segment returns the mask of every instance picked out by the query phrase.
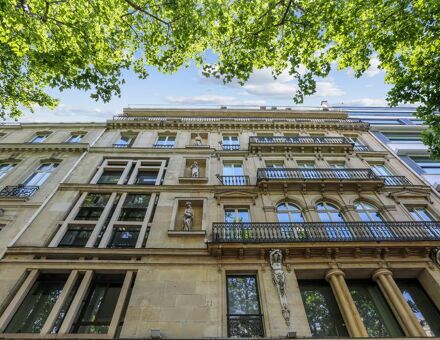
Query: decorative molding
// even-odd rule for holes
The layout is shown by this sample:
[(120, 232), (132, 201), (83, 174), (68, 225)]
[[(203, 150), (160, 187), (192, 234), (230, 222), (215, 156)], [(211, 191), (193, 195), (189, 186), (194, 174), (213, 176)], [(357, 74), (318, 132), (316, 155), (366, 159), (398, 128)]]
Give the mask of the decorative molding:
[(37, 151), (60, 152), (86, 152), (89, 148), (89, 143), (46, 143), (0, 143), (0, 150), (4, 152), (13, 152), (20, 151), (18, 152), (31, 151)]
[(274, 285), (277, 290), (281, 306), (281, 312), (287, 326), (290, 327), (290, 310), (288, 306), (286, 294), (286, 277), (282, 265), (283, 256), (281, 250), (277, 249), (274, 249), (269, 251), (269, 258), (272, 271), (272, 280)]

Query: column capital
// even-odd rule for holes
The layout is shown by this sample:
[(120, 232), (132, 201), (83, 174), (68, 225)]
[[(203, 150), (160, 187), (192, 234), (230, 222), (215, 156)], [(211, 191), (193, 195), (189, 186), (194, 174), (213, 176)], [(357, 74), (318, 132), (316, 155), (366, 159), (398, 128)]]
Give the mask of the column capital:
[(372, 274), (372, 277), (373, 281), (377, 281), (378, 277), (384, 275), (388, 275), (392, 276), (393, 274), (389, 269), (383, 268), (381, 268), (377, 270)]
[(325, 275), (325, 280), (328, 281), (329, 281), (332, 276), (337, 275), (342, 275), (345, 279), (345, 274), (342, 270), (337, 268), (333, 268), (328, 271), (327, 272)]

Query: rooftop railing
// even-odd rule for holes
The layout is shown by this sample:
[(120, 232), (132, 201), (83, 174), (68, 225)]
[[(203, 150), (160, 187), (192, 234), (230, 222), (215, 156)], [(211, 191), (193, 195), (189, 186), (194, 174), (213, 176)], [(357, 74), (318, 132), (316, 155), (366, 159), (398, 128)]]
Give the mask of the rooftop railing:
[(346, 169), (324, 168), (259, 168), (257, 171), (257, 181), (286, 180), (312, 180), (335, 179), (344, 181), (345, 180), (381, 180), (371, 169)]
[(39, 188), (39, 186), (31, 186), (20, 185), (16, 186), (7, 186), (3, 188), (0, 192), (0, 197), (3, 198), (28, 198), (35, 194), (35, 193)]
[(423, 241), (440, 240), (440, 221), (424, 222), (408, 222), (314, 222), (292, 223), (213, 223), (212, 230), (212, 243), (266, 243), (275, 242), (279, 243), (286, 242), (334, 242), (347, 241), (351, 242), (355, 241), (359, 242), (364, 241)]

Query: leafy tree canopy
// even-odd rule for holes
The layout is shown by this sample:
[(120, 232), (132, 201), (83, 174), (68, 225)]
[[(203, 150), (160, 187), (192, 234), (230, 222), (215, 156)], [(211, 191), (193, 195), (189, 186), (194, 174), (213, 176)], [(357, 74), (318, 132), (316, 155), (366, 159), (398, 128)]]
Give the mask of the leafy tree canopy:
[[(33, 109), (36, 105), (54, 107), (57, 101), (46, 92), (51, 88), (63, 89), (74, 88), (92, 91), (92, 98), (109, 101), (112, 96), (120, 94), (120, 86), (124, 81), (121, 74), (122, 70), (132, 68), (142, 79), (148, 76), (147, 67), (153, 66), (164, 72), (173, 72), (193, 61), (204, 70), (205, 75), (218, 77), (227, 82), (236, 79), (243, 84), (255, 69), (271, 67), (275, 77), (287, 69), (298, 82), (298, 91), (291, 96), (296, 103), (301, 103), (304, 97), (315, 92), (315, 78), (328, 76), (333, 62), (341, 69), (351, 67), (358, 78), (368, 69), (371, 58), (376, 57), (386, 75), (386, 82), (392, 85), (387, 98), (391, 106), (401, 103), (418, 103), (418, 114), (431, 128), (424, 136), (434, 155), (440, 156), (440, 116), (435, 114), (440, 108), (440, 1), (434, 0), (151, 0), (1, 0), (0, 5), (0, 116), (18, 118), (23, 108)], [(208, 64), (205, 51), (212, 51), (218, 58), (214, 64)]]

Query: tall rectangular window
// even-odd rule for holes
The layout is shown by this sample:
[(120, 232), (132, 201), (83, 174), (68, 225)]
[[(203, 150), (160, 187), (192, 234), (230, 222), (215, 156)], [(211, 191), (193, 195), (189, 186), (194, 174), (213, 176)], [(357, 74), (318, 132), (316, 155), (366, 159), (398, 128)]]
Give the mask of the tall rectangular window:
[(157, 139), (155, 145), (154, 143), (154, 147), (163, 148), (173, 148), (175, 144), (176, 137), (175, 136), (165, 135), (159, 135)]
[(243, 165), (241, 162), (225, 162), (223, 165), (223, 176), (244, 176)]
[(123, 204), (120, 215), (118, 220), (123, 221), (143, 221), (146, 213), (151, 196), (148, 194), (128, 194)]
[(36, 135), (31, 139), (29, 143), (35, 144), (42, 143), (45, 141), (48, 135), (46, 134), (38, 134)]
[(428, 157), (419, 157), (411, 156), (413, 157), (409, 157), (415, 162), (416, 162), (419, 167), (423, 170), (425, 174), (436, 174), (434, 175), (440, 174), (440, 159), (438, 159), (434, 160)]
[(230, 207), (232, 208), (225, 208), (225, 222), (228, 223), (249, 223), (250, 221), (250, 216), (249, 209), (247, 208), (234, 208)]
[(78, 220), (98, 220), (102, 213), (110, 197), (110, 194), (88, 194), (82, 204), (75, 219)]
[(393, 176), (393, 173), (384, 165), (380, 164), (376, 164), (371, 166), (372, 171), (378, 176)]
[(59, 297), (66, 282), (68, 275), (66, 274), (41, 274), (35, 282), (11, 320), (5, 330), (6, 333), (39, 333), (41, 330), (55, 303)]
[(92, 229), (90, 228), (79, 226), (70, 226), (66, 232), (57, 247), (84, 247), (89, 239), (92, 233)]
[(349, 336), (332, 290), (329, 284), (323, 280), (300, 280), (298, 282), (302, 299), (309, 324), (310, 330), (313, 337), (347, 337)]
[(227, 312), (228, 334), (229, 337), (243, 337), (247, 338), (258, 337), (264, 337), (264, 332), (262, 316), (260, 305), (257, 279), (255, 275), (227, 275)]
[(0, 166), (0, 179), (4, 177), (14, 168), (16, 164), (12, 163), (1, 163)]
[(398, 337), (404, 335), (399, 325), (385, 299), (376, 284), (372, 281), (347, 280), (347, 284), (353, 299), (366, 328), (367, 332), (370, 337)]
[(96, 274), (90, 285), (86, 296), (82, 303), (79, 314), (72, 327), (72, 333), (84, 333), (103, 334), (107, 333), (120, 294), (124, 279), (125, 274)]
[(228, 150), (238, 150), (240, 149), (240, 145), (238, 136), (236, 135), (223, 135), (222, 144), (223, 149)]
[(23, 183), (23, 185), (28, 186), (41, 186), (48, 178), (51, 174), (57, 168), (58, 164), (59, 163), (44, 163), (39, 166)]
[(66, 143), (74, 144), (76, 143), (80, 143), (82, 139), (85, 136), (82, 134), (72, 134), (66, 141)]
[(440, 336), (440, 312), (428, 296), (417, 280), (406, 280), (398, 279), (396, 282), (409, 306), (424, 330), (427, 336)]

